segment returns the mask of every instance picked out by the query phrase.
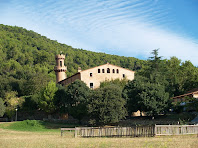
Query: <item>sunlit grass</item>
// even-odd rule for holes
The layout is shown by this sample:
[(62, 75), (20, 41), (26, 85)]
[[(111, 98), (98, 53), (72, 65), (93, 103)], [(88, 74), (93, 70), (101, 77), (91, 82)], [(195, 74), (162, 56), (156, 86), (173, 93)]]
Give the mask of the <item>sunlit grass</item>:
[[(38, 148), (42, 147), (49, 148), (53, 147), (76, 148), (107, 148), (111, 147), (116, 148), (128, 148), (135, 147), (162, 148), (194, 148), (198, 147), (198, 139), (197, 135), (170, 136), (161, 136), (145, 138), (146, 137), (132, 138), (104, 138), (106, 137), (100, 138), (74, 138), (74, 132), (70, 132), (68, 131), (64, 132), (63, 136), (61, 138), (60, 127), (65, 126), (65, 127), (68, 125), (61, 124), (43, 123), (40, 121), (26, 121), (20, 122), (6, 123), (0, 124), (0, 147), (7, 148), (22, 148), (26, 147), (31, 148)], [(29, 131), (25, 128), (32, 128)]]
[(156, 148), (154, 147), (161, 148), (167, 148), (172, 147), (177, 148), (194, 148), (198, 147), (198, 139), (197, 135), (172, 136), (160, 136), (148, 138), (74, 138), (74, 132), (64, 132), (64, 134), (61, 138), (60, 132), (31, 132), (25, 131), (27, 132), (9, 130), (5, 129), (0, 129), (0, 140), (1, 146), (5, 148), (10, 147), (20, 148), (27, 147), (33, 148), (38, 147), (36, 148), (44, 147), (48, 148), (52, 147), (79, 148), (98, 148), (96, 147), (107, 148), (111, 147), (118, 148), (141, 147)]
[(54, 131), (52, 132), (57, 131), (57, 132), (60, 130), (56, 129), (50, 129), (46, 128), (46, 123), (42, 121), (36, 120), (23, 120), (25, 121), (12, 122), (8, 123), (0, 124), (0, 128), (11, 130), (20, 131), (28, 131), (37, 132), (41, 131), (45, 132), (43, 131), (49, 131), (51, 132)]
[(0, 124), (0, 128), (5, 129), (19, 131), (25, 131), (38, 132), (42, 131), (40, 132), (60, 132), (60, 128), (63, 127), (75, 127), (76, 125), (69, 124), (55, 123), (46, 122), (38, 120), (26, 120), (22, 121), (12, 122), (7, 122)]

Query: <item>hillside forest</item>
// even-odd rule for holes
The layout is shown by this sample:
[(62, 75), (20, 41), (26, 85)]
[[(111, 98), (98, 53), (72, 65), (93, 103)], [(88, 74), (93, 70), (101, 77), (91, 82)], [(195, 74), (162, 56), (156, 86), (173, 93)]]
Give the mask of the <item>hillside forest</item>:
[[(76, 49), (64, 44), (59, 43), (46, 37), (32, 31), (19, 27), (0, 24), (0, 109), (0, 116), (12, 118), (14, 115), (14, 110), (17, 108), (24, 111), (41, 110), (49, 114), (56, 113), (68, 113), (80, 120), (85, 115), (89, 116), (92, 122), (97, 123), (110, 123), (117, 122), (127, 116), (132, 112), (138, 110), (145, 111), (152, 115), (157, 114), (170, 108), (171, 104), (170, 98), (184, 93), (198, 86), (198, 69), (189, 61), (182, 61), (176, 57), (172, 57), (168, 60), (158, 55), (159, 49), (151, 50), (151, 56), (146, 60), (142, 60), (132, 57), (126, 57), (101, 53), (93, 52), (81, 49)], [(73, 84), (64, 87), (55, 84), (55, 72), (53, 71), (55, 64), (55, 55), (61, 52), (66, 55), (65, 64), (68, 69), (66, 73), (68, 77), (76, 73), (78, 68), (86, 69), (104, 64), (108, 62), (128, 69), (136, 71), (135, 80), (130, 82), (117, 80), (112, 82), (104, 82), (98, 90), (90, 90), (83, 83), (78, 81)], [(109, 100), (111, 100), (113, 108), (120, 110), (119, 116), (111, 109), (105, 113), (96, 109), (103, 103)], [(74, 90), (79, 90), (79, 94), (72, 95)], [(154, 105), (154, 102), (161, 102), (160, 106)], [(104, 114), (102, 118), (98, 115)]]

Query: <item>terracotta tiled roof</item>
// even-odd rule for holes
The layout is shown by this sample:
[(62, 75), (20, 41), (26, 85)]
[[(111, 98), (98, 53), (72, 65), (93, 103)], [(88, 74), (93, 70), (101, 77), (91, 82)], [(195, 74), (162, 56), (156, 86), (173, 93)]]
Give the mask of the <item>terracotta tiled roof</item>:
[(106, 65), (110, 65), (113, 66), (127, 70), (131, 71), (132, 72), (136, 72), (131, 70), (130, 70), (119, 66), (108, 63), (106, 64), (105, 64), (97, 66), (84, 70), (81, 71), (81, 72), (92, 69), (98, 67)]
[(181, 98), (187, 96), (193, 95), (194, 93), (198, 93), (198, 88), (195, 88), (182, 95), (176, 96), (171, 99), (176, 99)]

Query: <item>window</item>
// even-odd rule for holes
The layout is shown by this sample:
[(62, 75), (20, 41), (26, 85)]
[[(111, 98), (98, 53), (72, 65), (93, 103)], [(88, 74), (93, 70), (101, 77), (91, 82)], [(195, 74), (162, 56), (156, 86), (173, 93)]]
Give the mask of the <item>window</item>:
[(90, 83), (90, 88), (93, 88), (93, 83)]
[(115, 73), (115, 70), (113, 68), (112, 72)]
[(90, 75), (91, 78), (93, 76), (91, 72)]
[(60, 67), (62, 67), (62, 61), (60, 61)]
[(107, 73), (110, 73), (110, 69), (108, 67), (107, 69)]
[(102, 69), (102, 73), (105, 73), (105, 71), (106, 70)]
[(123, 78), (125, 78), (125, 74), (123, 74)]
[(119, 69), (117, 69), (117, 73), (119, 73)]
[(98, 69), (98, 73), (100, 73), (100, 69)]

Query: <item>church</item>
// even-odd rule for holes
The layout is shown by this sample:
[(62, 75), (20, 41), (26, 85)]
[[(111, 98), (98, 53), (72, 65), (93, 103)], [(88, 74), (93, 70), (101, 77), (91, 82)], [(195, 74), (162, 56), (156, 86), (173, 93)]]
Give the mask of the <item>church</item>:
[(56, 74), (56, 83), (62, 84), (63, 85), (67, 85), (73, 82), (77, 79), (78, 79), (84, 82), (89, 88), (94, 89), (98, 88), (99, 87), (101, 82), (113, 80), (118, 79), (122, 80), (123, 79), (133, 80), (134, 78), (134, 74), (135, 72), (128, 69), (124, 68), (114, 65), (108, 63), (103, 65), (98, 66), (84, 70), (81, 70), (80, 66), (77, 73), (67, 78), (66, 73), (67, 67), (64, 65), (65, 55), (61, 54), (59, 54), (55, 56), (56, 64), (56, 65), (54, 68), (54, 70)]

